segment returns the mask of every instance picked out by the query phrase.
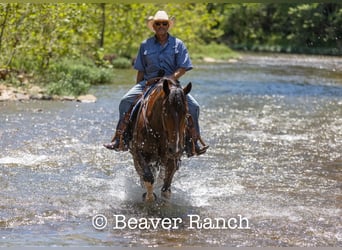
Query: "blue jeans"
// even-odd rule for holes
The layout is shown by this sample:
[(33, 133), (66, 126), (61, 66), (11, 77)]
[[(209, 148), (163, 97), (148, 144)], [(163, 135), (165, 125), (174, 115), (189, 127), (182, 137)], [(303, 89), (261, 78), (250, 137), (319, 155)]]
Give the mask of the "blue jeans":
[[(124, 115), (128, 112), (130, 108), (139, 96), (141, 96), (145, 88), (145, 81), (141, 81), (132, 87), (123, 97), (119, 105), (120, 120), (123, 119)], [(199, 123), (198, 121), (199, 117), (199, 105), (195, 99), (190, 95), (188, 93), (187, 97), (189, 112), (193, 118), (194, 126), (199, 135), (200, 134)]]

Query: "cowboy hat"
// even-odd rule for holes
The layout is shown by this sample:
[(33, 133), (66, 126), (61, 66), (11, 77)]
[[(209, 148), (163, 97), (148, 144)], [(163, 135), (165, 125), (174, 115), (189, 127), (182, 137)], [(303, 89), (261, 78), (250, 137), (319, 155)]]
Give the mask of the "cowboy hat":
[(169, 24), (169, 28), (167, 29), (171, 29), (173, 27), (174, 23), (174, 17), (169, 18), (169, 17), (165, 11), (160, 11), (162, 10), (158, 11), (157, 12), (154, 16), (150, 16), (147, 21), (147, 27), (153, 32), (155, 32), (153, 25), (155, 21), (167, 21)]

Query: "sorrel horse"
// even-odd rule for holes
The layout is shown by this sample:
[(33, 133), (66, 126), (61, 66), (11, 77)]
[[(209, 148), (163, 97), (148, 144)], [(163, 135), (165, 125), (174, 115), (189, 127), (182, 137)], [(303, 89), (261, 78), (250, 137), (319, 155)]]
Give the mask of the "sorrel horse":
[(161, 193), (164, 198), (170, 198), (171, 192), (171, 185), (173, 177), (179, 167), (184, 148), (185, 140), (186, 122), (188, 110), (186, 95), (191, 91), (192, 83), (183, 88), (173, 80), (164, 77), (150, 90), (148, 95), (142, 99), (139, 110), (132, 129), (132, 139), (130, 149), (134, 162), (135, 168), (140, 177), (142, 184), (146, 188), (146, 192), (143, 197), (145, 201), (154, 201), (157, 196), (153, 193), (154, 185), (156, 178), (155, 173), (159, 171), (159, 178), (163, 178), (163, 184)]

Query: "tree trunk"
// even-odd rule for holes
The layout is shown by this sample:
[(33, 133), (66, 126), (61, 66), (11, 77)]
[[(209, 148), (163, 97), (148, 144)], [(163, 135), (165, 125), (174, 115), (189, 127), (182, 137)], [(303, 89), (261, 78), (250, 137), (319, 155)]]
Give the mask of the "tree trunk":
[(105, 3), (101, 3), (100, 5), (102, 12), (101, 21), (101, 25), (100, 30), (101, 28), (100, 34), (99, 47), (102, 48), (104, 47), (105, 25), (106, 18), (105, 17), (105, 5), (106, 5)]

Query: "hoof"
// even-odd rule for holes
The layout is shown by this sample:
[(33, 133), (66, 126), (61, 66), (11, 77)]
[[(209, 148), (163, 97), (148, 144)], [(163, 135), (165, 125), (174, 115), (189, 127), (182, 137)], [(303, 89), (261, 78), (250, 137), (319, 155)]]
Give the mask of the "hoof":
[(142, 197), (144, 199), (142, 200), (148, 202), (152, 202), (158, 199), (157, 198), (157, 197), (155, 193), (153, 193), (153, 195), (149, 197), (147, 197), (147, 193), (145, 192)]
[(171, 197), (171, 190), (169, 189), (165, 191), (163, 191), (161, 192), (161, 196), (165, 199), (169, 200)]

